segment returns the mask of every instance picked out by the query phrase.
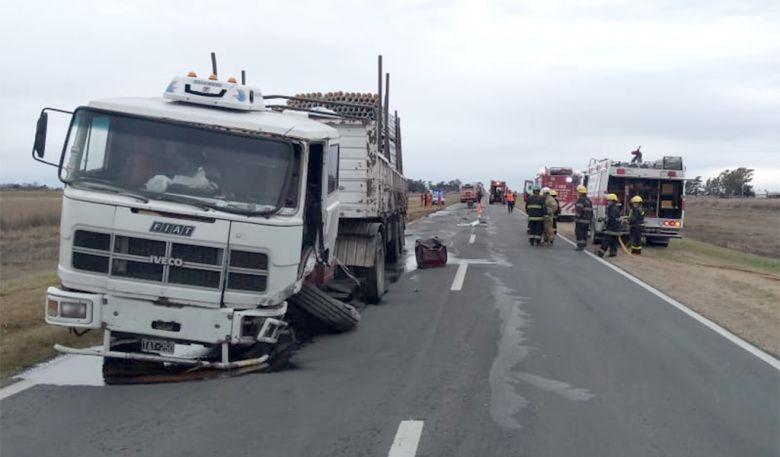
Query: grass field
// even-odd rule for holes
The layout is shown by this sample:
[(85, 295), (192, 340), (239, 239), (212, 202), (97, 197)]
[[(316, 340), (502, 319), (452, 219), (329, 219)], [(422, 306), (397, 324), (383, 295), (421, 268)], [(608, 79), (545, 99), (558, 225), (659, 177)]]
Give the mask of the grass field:
[(79, 346), (91, 344), (99, 339), (98, 331), (79, 339), (65, 329), (46, 325), (44, 321), (43, 308), (45, 290), (49, 286), (58, 284), (56, 269), (58, 254), (58, 229), (61, 200), (61, 191), (0, 191), (0, 380), (28, 365), (51, 357), (54, 353), (52, 346), (55, 342)]
[[(438, 211), (442, 207), (424, 207), (420, 202), (420, 193), (408, 193), (407, 223), (425, 216), (433, 212)], [(455, 192), (451, 193), (445, 194), (445, 207), (446, 207), (459, 202), (459, 193)]]
[(741, 251), (780, 259), (780, 199), (721, 199), (706, 197), (687, 197), (684, 227), (685, 237)]

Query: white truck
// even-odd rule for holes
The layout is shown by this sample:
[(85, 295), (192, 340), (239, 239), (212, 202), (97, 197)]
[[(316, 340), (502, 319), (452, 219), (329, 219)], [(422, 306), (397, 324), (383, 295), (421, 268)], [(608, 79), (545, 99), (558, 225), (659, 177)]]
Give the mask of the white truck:
[[(355, 164), (345, 160), (358, 153), (370, 162), (386, 160), (388, 135), (381, 135), (361, 147), (347, 133), (362, 130), (368, 135), (384, 130), (381, 99), (361, 109), (375, 113), (354, 127), (340, 116), (313, 117), (270, 108), (259, 90), (232, 79), (219, 81), (214, 58), (212, 76), (200, 79), (194, 72), (173, 79), (161, 97), (98, 100), (75, 109), (57, 166), (64, 185), (58, 272), (61, 284), (46, 291), (45, 321), (81, 332), (94, 328), (105, 331), (101, 349), (78, 349), (55, 345), (60, 352), (103, 356), (105, 361), (128, 360), (224, 369), (261, 365), (285, 328), (288, 300), (314, 300), (320, 308), (327, 300), (311, 290), (329, 280), (338, 263), (364, 266), (367, 279), (384, 271), (384, 256), (378, 254), (389, 242), (397, 251), (403, 236), (404, 203), (393, 211), (372, 199), (389, 188), (399, 191), (406, 185), (399, 171), (391, 179), (381, 174), (388, 170), (366, 164), (364, 198), (347, 193)], [(361, 245), (376, 249), (345, 254), (346, 263), (337, 259), (337, 246), (348, 245), (350, 236), (338, 238), (341, 214), (368, 228), (370, 236)], [(45, 108), (38, 121), (32, 157), (45, 163), (48, 118), (52, 109)], [(356, 323), (359, 315), (346, 304), (343, 308), (326, 310), (343, 330)], [(374, 283), (363, 286), (376, 301), (384, 291), (384, 281), (374, 277)], [(342, 194), (348, 203), (341, 208)]]
[(670, 238), (680, 238), (683, 225), (684, 211), (685, 170), (681, 156), (666, 156), (659, 160), (641, 163), (624, 162), (607, 159), (590, 159), (585, 182), (589, 197), (593, 203), (594, 214), (591, 230), (591, 236), (594, 242), (599, 242), (603, 237), (607, 205), (606, 194), (615, 193), (624, 208), (628, 208), (630, 198), (636, 195), (642, 196), (645, 215), (643, 234), (648, 243), (667, 247)]

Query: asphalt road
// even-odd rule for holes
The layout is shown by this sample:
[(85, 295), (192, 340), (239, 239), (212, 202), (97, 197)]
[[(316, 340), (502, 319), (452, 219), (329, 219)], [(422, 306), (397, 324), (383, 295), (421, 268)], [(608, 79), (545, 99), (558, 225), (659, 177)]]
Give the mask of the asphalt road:
[(321, 337), (295, 355), (295, 368), (281, 372), (176, 384), (98, 387), (38, 385), (1, 401), (0, 452), (1, 456), (101, 456), (105, 455), (184, 456), (406, 456), (780, 456), (780, 376), (778, 370), (622, 276), (559, 240), (553, 248), (531, 248), (524, 237), (525, 218), (496, 206), (486, 208), (487, 225), (471, 226), (476, 214), (459, 205), (410, 225), (410, 239), (437, 234), (450, 244), (451, 263), (446, 268), (408, 271), (394, 284), (381, 305), (366, 308), (359, 329), (347, 334)]

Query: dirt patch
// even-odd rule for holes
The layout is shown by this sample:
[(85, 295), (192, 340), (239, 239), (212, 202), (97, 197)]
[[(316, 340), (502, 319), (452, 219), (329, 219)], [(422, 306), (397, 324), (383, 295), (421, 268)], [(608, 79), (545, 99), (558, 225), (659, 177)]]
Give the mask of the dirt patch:
[[(641, 256), (630, 256), (621, 250), (618, 257), (607, 260), (693, 309), (697, 312), (776, 357), (780, 355), (780, 261), (748, 254), (732, 249), (720, 247), (694, 240), (672, 240), (668, 248), (646, 246)], [(573, 224), (561, 223), (559, 229), (562, 234), (573, 240)]]
[(723, 199), (704, 197), (687, 197), (683, 232), (685, 237), (745, 252), (776, 258), (780, 258), (780, 199), (767, 199), (745, 198)]

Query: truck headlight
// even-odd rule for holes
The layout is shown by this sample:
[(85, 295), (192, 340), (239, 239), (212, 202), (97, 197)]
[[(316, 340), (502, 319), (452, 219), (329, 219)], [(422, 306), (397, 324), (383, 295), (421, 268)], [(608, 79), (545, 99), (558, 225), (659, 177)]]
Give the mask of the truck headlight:
[(64, 318), (79, 319), (85, 319), (87, 315), (87, 304), (83, 302), (73, 302), (61, 301), (60, 304), (60, 316)]

